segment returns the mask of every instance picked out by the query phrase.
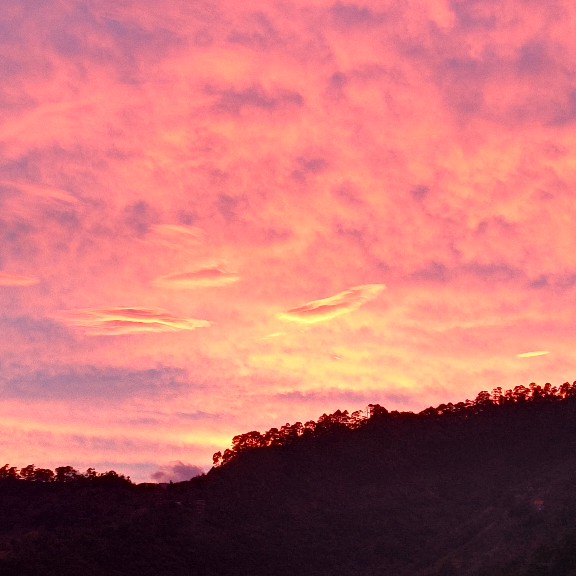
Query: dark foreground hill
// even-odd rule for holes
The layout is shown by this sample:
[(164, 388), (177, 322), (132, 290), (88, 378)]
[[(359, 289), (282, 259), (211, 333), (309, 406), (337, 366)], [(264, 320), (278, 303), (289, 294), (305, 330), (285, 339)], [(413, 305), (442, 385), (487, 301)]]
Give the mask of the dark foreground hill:
[(369, 414), (339, 412), (308, 423), (236, 436), (231, 450), (215, 457), (216, 466), (206, 475), (166, 487), (133, 484), (115, 474), (84, 476), (51, 477), (46, 470), (35, 481), (32, 468), (24, 480), (6, 469), (0, 484), (0, 574), (4, 576), (134, 575), (207, 576), (450, 576), (576, 576), (576, 383), (559, 388), (519, 387), (511, 392), (481, 393), (475, 401), (431, 408), (419, 414), (391, 412), (371, 405)]

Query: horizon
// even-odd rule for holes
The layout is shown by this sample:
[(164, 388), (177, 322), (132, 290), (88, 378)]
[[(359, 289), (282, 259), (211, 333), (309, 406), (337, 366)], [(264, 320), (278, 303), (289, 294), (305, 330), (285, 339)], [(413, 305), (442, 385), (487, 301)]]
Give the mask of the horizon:
[(468, 399), (455, 403), (449, 402), (417, 412), (409, 411), (391, 411), (377, 404), (370, 404), (365, 408), (353, 412), (338, 409), (332, 414), (323, 414), (315, 421), (287, 423), (263, 432), (251, 431), (236, 435), (231, 440), (230, 447), (213, 454), (213, 464), (206, 470), (196, 466), (187, 465), (180, 461), (171, 462), (151, 475), (152, 482), (139, 482), (114, 470), (89, 468), (84, 472), (68, 465), (46, 470), (32, 464), (20, 468), (7, 463), (0, 470), (0, 479), (14, 479), (45, 482), (93, 479), (104, 476), (114, 476), (133, 484), (156, 484), (163, 485), (184, 482), (203, 476), (214, 469), (226, 464), (244, 452), (259, 449), (271, 449), (291, 444), (296, 440), (324, 435), (331, 432), (361, 428), (374, 420), (393, 421), (397, 418), (405, 421), (406, 416), (427, 420), (431, 418), (456, 418), (469, 421), (470, 416), (477, 416), (488, 410), (522, 406), (572, 400), (576, 397), (576, 381), (564, 383), (560, 386), (552, 386), (550, 382), (542, 386), (533, 382), (528, 386), (520, 385), (505, 391), (500, 386), (490, 391), (479, 391), (474, 400)]
[(573, 330), (576, 293), (575, 215), (576, 93), (576, 8), (566, 0), (553, 0), (543, 5), (523, 0), (350, 1), (294, 0), (278, 3), (152, 1), (6, 0), (1, 16), (0, 163), (0, 401), (0, 441), (4, 461), (23, 466), (113, 469), (140, 482), (177, 477), (178, 470), (209, 469), (213, 453), (226, 447), (234, 435), (374, 403), (392, 410), (419, 410), (473, 396), (481, 390), (549, 382), (557, 386), (576, 379)]

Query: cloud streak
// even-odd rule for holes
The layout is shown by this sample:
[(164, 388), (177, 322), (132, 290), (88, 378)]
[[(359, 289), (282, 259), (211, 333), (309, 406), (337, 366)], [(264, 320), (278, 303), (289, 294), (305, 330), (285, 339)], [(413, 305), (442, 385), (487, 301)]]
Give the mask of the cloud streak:
[(349, 313), (356, 310), (365, 303), (376, 298), (381, 291), (385, 289), (385, 285), (381, 284), (369, 284), (355, 287), (354, 287), (330, 297), (313, 301), (296, 308), (291, 309), (276, 316), (282, 320), (296, 322), (306, 324), (312, 324), (327, 321), (339, 316)]
[(162, 308), (126, 308), (117, 307), (113, 308), (96, 308), (62, 311), (53, 317), (70, 326), (84, 328), (87, 335), (121, 335), (138, 333), (169, 332), (193, 329), (210, 326), (210, 321), (175, 316)]
[(158, 287), (176, 289), (185, 289), (201, 287), (214, 287), (225, 286), (237, 282), (240, 277), (236, 274), (227, 272), (217, 267), (211, 267), (189, 272), (175, 273), (159, 277), (152, 282)]
[(203, 243), (206, 234), (202, 229), (197, 227), (174, 224), (155, 224), (150, 227), (153, 233), (152, 240), (171, 248), (180, 248), (185, 250)]
[(38, 283), (38, 279), (28, 276), (23, 275), (11, 274), (6, 272), (0, 271), (0, 286), (28, 286), (33, 285)]
[(24, 193), (34, 196), (42, 198), (62, 201), (67, 203), (74, 204), (80, 202), (77, 198), (65, 191), (57, 188), (42, 186), (21, 182), (2, 180), (4, 181), (0, 181), (0, 186), (10, 188), (16, 189)]

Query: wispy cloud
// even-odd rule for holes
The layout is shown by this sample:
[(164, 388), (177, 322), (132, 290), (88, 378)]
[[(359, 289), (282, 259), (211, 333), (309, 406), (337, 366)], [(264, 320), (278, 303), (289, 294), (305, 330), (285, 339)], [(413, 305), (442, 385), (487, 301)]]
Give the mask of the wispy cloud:
[(549, 354), (549, 352), (547, 351), (533, 351), (531, 352), (527, 352), (518, 354), (517, 357), (522, 358), (540, 356)]
[(27, 286), (32, 285), (38, 283), (38, 280), (36, 278), (23, 275), (11, 274), (4, 272), (0, 271), (0, 286)]
[(16, 189), (24, 193), (39, 197), (63, 201), (69, 203), (77, 203), (79, 202), (77, 198), (65, 191), (57, 188), (36, 185), (23, 182), (11, 181), (2, 180), (4, 181), (0, 181), (0, 186)]
[(175, 316), (161, 308), (127, 308), (115, 307), (113, 308), (98, 308), (69, 310), (58, 313), (55, 318), (71, 326), (86, 328), (86, 333), (90, 335), (118, 335), (147, 332), (164, 332), (186, 330), (190, 330), (211, 325), (209, 321)]
[(347, 290), (330, 297), (310, 302), (299, 307), (291, 309), (277, 315), (280, 319), (302, 323), (311, 324), (329, 320), (336, 317), (353, 311), (357, 309), (363, 304), (375, 298), (381, 291), (385, 289), (385, 285), (381, 284), (370, 284), (349, 288), (351, 289)]
[(160, 287), (168, 288), (181, 289), (201, 287), (212, 287), (228, 285), (239, 280), (238, 274), (226, 272), (218, 267), (210, 267), (188, 272), (176, 273), (162, 276), (154, 280), (153, 284)]
[(33, 399), (75, 401), (86, 399), (104, 399), (117, 402), (136, 397), (157, 399), (179, 396), (193, 385), (190, 380), (186, 371), (178, 368), (159, 365), (155, 368), (137, 369), (90, 365), (66, 365), (62, 362), (59, 366), (45, 367), (31, 374), (20, 371), (16, 368), (5, 368), (0, 378), (0, 399)]
[(195, 246), (203, 243), (205, 235), (205, 231), (197, 227), (174, 224), (158, 224), (151, 226), (152, 234), (151, 239), (156, 242), (172, 248), (179, 248), (186, 249), (191, 246)]
[(269, 334), (263, 337), (262, 339), (271, 339), (276, 338), (281, 336), (286, 335), (286, 332), (280, 331), (281, 332), (277, 332)]

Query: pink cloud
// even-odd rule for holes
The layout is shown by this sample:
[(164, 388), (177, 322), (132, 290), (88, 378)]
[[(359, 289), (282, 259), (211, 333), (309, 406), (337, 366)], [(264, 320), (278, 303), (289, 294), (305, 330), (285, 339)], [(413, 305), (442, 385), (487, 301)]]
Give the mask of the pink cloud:
[(365, 303), (375, 298), (386, 287), (381, 284), (369, 284), (366, 285), (354, 287), (333, 296), (319, 300), (313, 301), (283, 313), (278, 314), (278, 318), (285, 320), (307, 324), (311, 324), (329, 320), (336, 317), (353, 311), (357, 309)]
[(165, 288), (183, 289), (201, 287), (209, 287), (224, 286), (238, 281), (239, 277), (237, 274), (226, 272), (217, 267), (211, 267), (189, 272), (175, 273), (159, 277), (153, 283), (157, 286)]
[(47, 199), (59, 200), (68, 203), (74, 204), (79, 202), (77, 198), (65, 191), (57, 188), (35, 185), (29, 183), (3, 180), (4, 181), (0, 181), (0, 186), (9, 188), (13, 188), (30, 195)]
[(152, 240), (171, 248), (175, 248), (188, 249), (204, 242), (205, 232), (201, 229), (196, 227), (173, 224), (155, 224), (150, 227), (153, 233)]
[(165, 310), (158, 308), (116, 308), (84, 309), (61, 311), (54, 317), (70, 326), (86, 328), (86, 333), (90, 335), (119, 335), (136, 333), (163, 332), (186, 330), (192, 330), (210, 325), (209, 321), (174, 316)]
[(37, 279), (33, 277), (23, 275), (11, 274), (6, 272), (0, 271), (0, 286), (29, 286), (38, 283)]
[[(83, 398), (92, 411), (94, 390), (102, 390), (89, 427), (134, 437), (132, 462), (187, 461), (186, 452), (159, 447), (144, 448), (135, 440), (149, 434), (182, 446), (189, 436), (211, 439), (194, 461), (209, 465), (213, 443), (221, 450), (235, 433), (321, 414), (328, 409), (361, 407), (381, 392), (384, 403), (413, 409), (473, 395), (478, 389), (543, 380), (557, 383), (576, 371), (573, 359), (576, 279), (574, 176), (572, 159), (576, 153), (576, 55), (570, 27), (571, 4), (564, 0), (544, 2), (448, 0), (368, 3), (329, 0), (231, 3), (215, 0), (208, 11), (180, 0), (108, 2), (35, 2), (33, 11), (7, 0), (0, 15), (3, 86), (0, 92), (0, 265), (6, 282), (19, 284), (8, 271), (32, 271), (43, 282), (40, 290), (0, 290), (3, 413), (22, 414), (14, 426), (25, 430), (58, 408), (58, 423), (74, 434), (86, 424), (73, 416)], [(94, 334), (163, 333), (153, 338), (77, 338), (66, 325)], [(190, 413), (219, 413), (219, 421), (169, 419), (185, 405)], [(82, 462), (111, 454), (106, 441), (99, 452), (88, 444)], [(542, 347), (553, 352), (530, 361), (516, 354)], [(28, 454), (40, 440), (26, 439), (14, 453)], [(371, 286), (386, 284), (392, 298), (376, 298)], [(57, 451), (56, 442), (49, 450), (65, 458), (78, 447)], [(112, 308), (116, 302), (138, 302), (138, 308)], [(317, 392), (333, 385), (332, 400)], [(179, 375), (160, 377), (158, 365)], [(219, 262), (231, 262), (238, 276)], [(121, 448), (110, 457), (122, 462)]]

